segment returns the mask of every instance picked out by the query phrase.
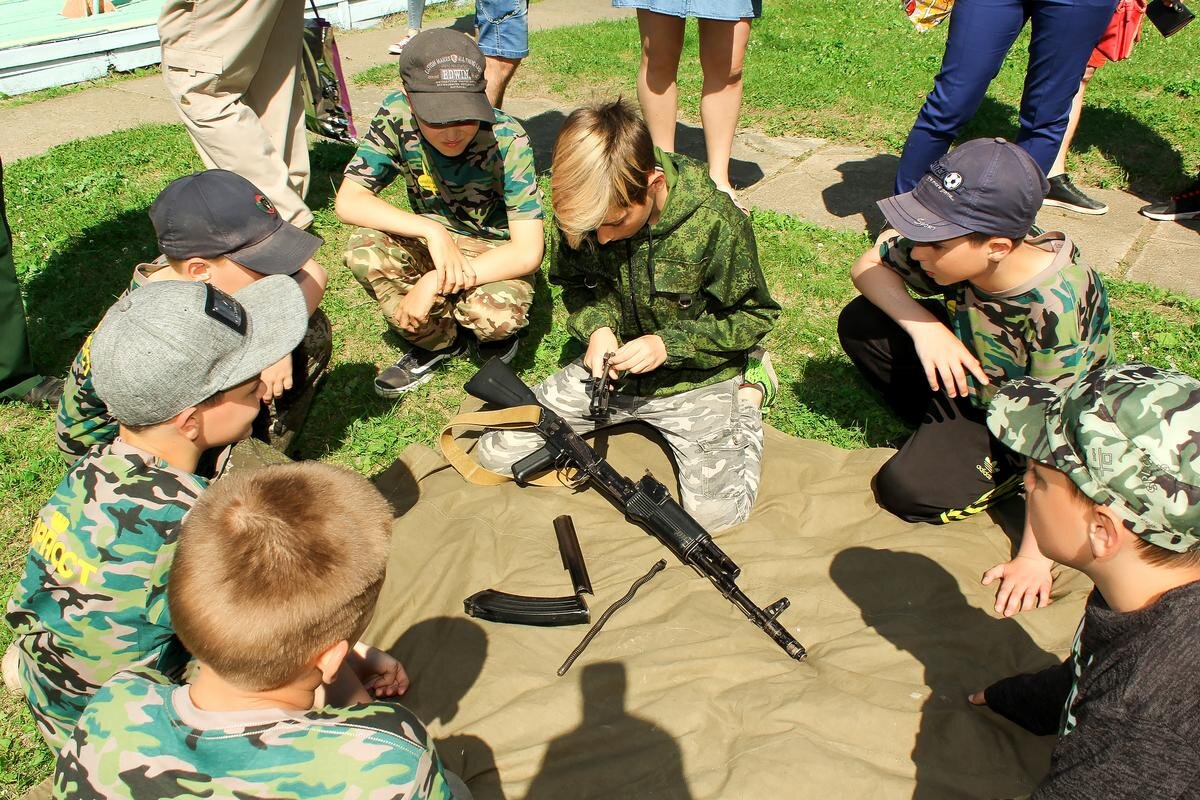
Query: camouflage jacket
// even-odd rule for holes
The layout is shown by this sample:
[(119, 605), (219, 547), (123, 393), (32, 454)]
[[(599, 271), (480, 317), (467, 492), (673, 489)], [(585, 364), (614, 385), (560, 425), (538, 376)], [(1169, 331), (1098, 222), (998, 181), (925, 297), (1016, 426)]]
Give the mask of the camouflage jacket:
[(881, 244), (879, 256), (919, 294), (926, 296), (942, 295), (950, 312), (951, 326), (958, 337), (979, 360), (991, 383), (982, 389), (968, 373), (971, 400), (976, 407), (986, 407), (1001, 382), (1028, 375), (1066, 389), (1082, 374), (1113, 356), (1107, 295), (1099, 274), (1079, 261), (1078, 250), (1063, 233), (1049, 232), (1028, 240), (1033, 244), (1056, 254), (1051, 266), (1024, 284), (1002, 294), (989, 294), (967, 282), (942, 287), (933, 281), (911, 255), (913, 243), (897, 236)]
[[(91, 376), (90, 347), (92, 337), (90, 333), (72, 363), (65, 378), (55, 423), (57, 444), (65, 459), (70, 463), (85, 455), (92, 446), (113, 442), (117, 437), (119, 425), (95, 390)], [(166, 262), (140, 263), (134, 270), (127, 290), (121, 297), (142, 285), (150, 274), (164, 267)]]
[(431, 216), (456, 233), (487, 240), (508, 240), (509, 220), (542, 219), (543, 213), (532, 148), (524, 130), (515, 119), (496, 109), (496, 123), (482, 126), (463, 154), (447, 158), (423, 139), (404, 93), (397, 91), (386, 97), (345, 171), (345, 176), (378, 194), (399, 176), (403, 176), (412, 213)]
[(97, 693), (59, 757), (54, 779), (54, 797), (75, 800), (113, 800), (117, 798), (300, 798), (314, 800), (351, 798), (421, 800), (452, 800), (438, 757), (421, 722), (402, 705), (382, 701), (342, 708), (329, 707), (305, 712), (269, 709), (235, 712), (201, 711), (191, 702), (187, 686), (171, 686), (149, 672), (119, 674)]
[(623, 343), (653, 332), (662, 338), (668, 355), (665, 364), (652, 372), (623, 378), (619, 390), (641, 396), (666, 396), (730, 379), (744, 368), (746, 355), (772, 327), (781, 309), (771, 296), (759, 263), (754, 234), (748, 217), (735, 206), (729, 196), (717, 190), (703, 165), (685, 156), (656, 151), (656, 157), (667, 178), (668, 196), (657, 223), (647, 226), (630, 238), (599, 245), (590, 234), (577, 250), (571, 249), (555, 227), (548, 247), (550, 281), (563, 286), (562, 299), (569, 315), (567, 326), (572, 335), (586, 344), (594, 330), (609, 326)]
[(120, 440), (94, 449), (70, 469), (34, 523), (23, 575), (8, 605), (6, 619), (16, 635), (23, 688), (40, 731), (55, 750), (62, 745), (94, 692), (119, 669), (146, 664), (175, 675), (187, 660), (171, 628), (165, 595), (166, 578), (181, 520), (208, 485), (204, 479), (172, 467), (155, 457)]

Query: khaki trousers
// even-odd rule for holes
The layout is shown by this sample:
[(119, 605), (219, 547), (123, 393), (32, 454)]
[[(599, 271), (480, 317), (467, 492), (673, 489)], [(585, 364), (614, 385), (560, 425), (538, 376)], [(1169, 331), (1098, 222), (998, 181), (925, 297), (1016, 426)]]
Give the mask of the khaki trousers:
[(254, 184), (273, 202), (283, 219), (302, 228), (312, 223), (312, 214), (303, 201), (310, 177), (303, 102), (299, 81), (304, 19), (304, 0), (166, 0), (157, 23), (162, 47), (162, 67), (166, 86), (204, 163), (210, 168), (219, 168), (238, 173)]

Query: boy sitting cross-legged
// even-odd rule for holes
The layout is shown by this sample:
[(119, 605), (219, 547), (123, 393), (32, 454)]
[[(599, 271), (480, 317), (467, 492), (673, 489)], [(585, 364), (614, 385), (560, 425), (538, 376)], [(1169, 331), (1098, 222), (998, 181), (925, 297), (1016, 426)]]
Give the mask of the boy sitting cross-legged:
[[(316, 385), (330, 358), (332, 342), (329, 320), (319, 309), (327, 279), (326, 270), (311, 258), (323, 240), (283, 221), (271, 203), (252, 183), (232, 172), (213, 169), (178, 178), (165, 187), (148, 211), (163, 258), (134, 267), (129, 289), (161, 281), (180, 280), (210, 284), (230, 295), (269, 274), (291, 275), (303, 290), (309, 316), (309, 327), (295, 351), (261, 371), (260, 397), (271, 405), (256, 423), (255, 435), (285, 450), (302, 422)], [(96, 391), (92, 381), (91, 336), (84, 343), (68, 371), (56, 421), (56, 435), (60, 452), (72, 463), (94, 446), (111, 442), (117, 435), (118, 422)]]
[[(553, 157), (552, 197), (558, 230), (550, 246), (550, 280), (562, 286), (570, 333), (587, 347), (585, 356), (533, 388), (539, 399), (582, 434), (603, 426), (588, 417), (589, 397), (584, 380), (602, 374), (606, 354), (613, 353), (610, 378), (620, 377), (610, 403), (610, 425), (637, 419), (655, 427), (671, 446), (679, 472), (681, 505), (709, 530), (717, 531), (747, 519), (757, 494), (763, 442), (761, 410), (772, 401), (778, 386), (769, 360), (757, 346), (780, 312), (759, 266), (755, 239), (748, 217), (710, 180), (705, 167), (692, 159), (655, 149), (646, 125), (626, 103), (619, 100), (577, 110), (568, 117), (557, 139)], [(538, 435), (524, 432), (491, 431), (481, 438), (477, 454), (483, 467), (502, 472), (541, 445)]]
[(1046, 556), (1083, 572), (1095, 583), (1069, 657), (1061, 666), (1003, 680), (970, 697), (1037, 734), (1058, 734), (1047, 776), (1032, 796), (1037, 800), (1056, 798), (1194, 798), (1200, 785), (1197, 744), (1200, 733), (1200, 698), (1195, 689), (1200, 654), (1200, 382), (1187, 375), (1142, 364), (1096, 368), (1068, 390), (1028, 378), (1003, 386), (992, 404), (987, 423), (999, 440), (1030, 459), (1025, 478), (1028, 523)]
[(94, 388), (121, 425), (116, 441), (93, 448), (71, 468), (35, 521), (23, 574), (8, 605), (7, 622), (14, 629), (21, 682), (39, 730), (56, 751), (63, 744), (93, 693), (118, 670), (145, 664), (175, 675), (187, 660), (174, 638), (163, 591), (181, 520), (209, 484), (195, 473), (202, 452), (247, 438), (261, 405), (258, 395), (259, 374), (291, 351), (303, 337), (308, 317), (302, 289), (288, 276), (267, 276), (231, 296), (208, 284), (177, 281), (154, 283), (130, 292), (110, 309), (95, 332), (90, 347)]
[[(862, 294), (843, 309), (838, 322), (838, 335), (846, 354), (896, 414), (916, 430), (874, 478), (879, 505), (909, 521), (944, 523), (979, 512), (1019, 491), (1023, 460), (989, 434), (985, 420), (987, 404), (999, 383), (1028, 375), (1065, 388), (1087, 370), (1108, 360), (1112, 350), (1106, 291), (1097, 272), (1079, 262), (1072, 241), (1060, 232), (1028, 237), (1047, 188), (1046, 178), (1024, 150), (1001, 139), (978, 139), (963, 144), (933, 164), (914, 190), (878, 203), (894, 230), (881, 233), (879, 245), (863, 254), (852, 267), (852, 279)], [(1039, 553), (1033, 532), (1025, 529), (1017, 557), (986, 572), (984, 584), (1001, 579), (994, 608), (1007, 615), (1050, 602), (1051, 562)], [(914, 300), (909, 289), (927, 299)]]
[[(422, 31), (406, 44), (399, 62), (403, 89), (387, 96), (347, 168), (336, 198), (336, 213), (343, 222), (359, 226), (346, 247), (345, 263), (383, 312), (389, 326), (411, 345), (408, 353), (380, 373), (374, 383), (378, 395), (394, 399), (430, 380), (437, 365), (464, 352), (467, 339), (475, 342), (481, 357), (499, 356), (507, 362), (517, 355), (517, 333), (526, 326), (533, 297), (532, 275), (540, 265), (544, 250), (541, 198), (529, 139), (518, 121), (491, 106), (485, 93), (484, 58), (474, 40), (450, 28)], [(398, 178), (404, 180), (411, 212), (399, 209), (377, 195)]]
[[(384, 577), (393, 521), (390, 506), (365, 478), (338, 467), (307, 461), (223, 477), (200, 501), (184, 523), (169, 581), (170, 614), (181, 641), (199, 662), (191, 683), (179, 687), (148, 671), (117, 674), (93, 699), (59, 758), (54, 790), (60, 798), (281, 797), (315, 800), (357, 797), (448, 800), (452, 795), (438, 757), (421, 722), (398, 703), (372, 700), (360, 678), (379, 696), (404, 693), (409, 681), (398, 661), (374, 649), (354, 644), (371, 618)], [(469, 798), (459, 780), (454, 798)]]

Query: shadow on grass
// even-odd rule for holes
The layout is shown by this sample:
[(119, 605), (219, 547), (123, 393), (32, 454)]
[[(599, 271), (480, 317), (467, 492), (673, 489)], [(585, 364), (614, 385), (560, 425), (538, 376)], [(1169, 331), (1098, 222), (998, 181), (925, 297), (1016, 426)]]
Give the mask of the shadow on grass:
[(534, 282), (534, 298), (528, 313), (528, 326), (521, 332), (520, 346), (517, 354), (512, 363), (513, 370), (522, 371), (533, 366), (537, 353), (545, 336), (551, 331), (553, 314), (553, 300), (551, 288), (543, 272), (539, 270), (533, 274)]
[(800, 379), (792, 384), (792, 390), (797, 400), (813, 411), (832, 419), (846, 429), (862, 428), (866, 447), (896, 447), (906, 439), (910, 432), (876, 397), (871, 388), (847, 359), (837, 356), (821, 356), (808, 359), (803, 365)]
[(373, 383), (377, 370), (373, 363), (341, 363), (331, 368), (318, 389), (304, 426), (300, 432), (295, 447), (296, 459), (318, 459), (338, 449), (343, 443), (347, 431), (353, 422), (379, 413), (381, 401), (374, 391)]
[(306, 203), (313, 212), (331, 206), (342, 177), (345, 167), (353, 157), (355, 149), (352, 145), (328, 140), (318, 140), (310, 149), (310, 159), (311, 177)]
[[(854, 546), (838, 553), (830, 566), (830, 578), (860, 608), (863, 622), (900, 650), (910, 653), (924, 667), (924, 684), (930, 688), (912, 754), (917, 774), (913, 800), (964, 796), (983, 797), (1009, 797), (1029, 790), (1022, 785), (1021, 771), (1010, 768), (1030, 756), (1047, 760), (1054, 739), (1024, 735), (1014, 726), (987, 711), (970, 707), (966, 695), (1010, 674), (1035, 671), (1058, 664), (1057, 659), (1040, 648), (1014, 619), (996, 619), (968, 603), (952, 575), (925, 555)], [(988, 742), (996, 746), (993, 758), (981, 765), (979, 756), (988, 749)]]

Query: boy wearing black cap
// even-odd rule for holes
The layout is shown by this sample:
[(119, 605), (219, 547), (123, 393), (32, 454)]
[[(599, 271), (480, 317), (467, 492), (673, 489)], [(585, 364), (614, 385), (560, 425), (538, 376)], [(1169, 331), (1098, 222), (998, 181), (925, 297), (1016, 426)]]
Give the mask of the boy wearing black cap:
[(129, 292), (111, 307), (92, 337), (90, 353), (93, 388), (120, 425), (118, 439), (90, 449), (64, 477), (34, 523), (23, 575), (9, 602), (6, 620), (14, 631), (20, 680), (40, 732), (55, 751), (61, 748), (91, 695), (118, 670), (143, 665), (171, 674), (181, 669), (187, 657), (174, 639), (165, 603), (165, 582), (180, 522), (209, 483), (195, 472), (202, 452), (247, 438), (260, 407), (257, 391), (260, 373), (296, 347), (305, 333), (308, 309), (300, 286), (287, 276), (273, 275), (252, 282), (232, 296), (209, 284), (183, 281), (159, 281)]
[[(348, 167), (336, 199), (336, 211), (342, 222), (362, 226), (351, 236), (344, 262), (382, 310), (389, 326), (413, 346), (401, 359), (378, 374), (374, 389), (383, 397), (396, 398), (431, 379), (435, 366), (465, 351), (465, 339), (475, 341), (481, 357), (498, 356), (509, 362), (517, 352), (516, 334), (526, 326), (534, 289), (528, 276), (537, 270), (544, 254), (541, 199), (530, 141), (518, 122), (490, 105), (485, 92), (484, 58), (477, 45), (465, 35), (447, 28), (418, 33), (405, 47), (399, 61), (403, 90), (388, 95)], [(404, 180), (411, 212), (397, 207), (377, 195), (399, 177)]]
[[(1001, 139), (979, 139), (967, 142), (934, 163), (913, 191), (878, 202), (893, 229), (881, 234), (878, 249), (869, 250), (852, 266), (852, 279), (862, 294), (843, 309), (837, 326), (846, 354), (901, 419), (916, 430), (876, 476), (875, 489), (879, 504), (906, 520), (944, 523), (979, 512), (1020, 491), (1024, 460), (988, 434), (985, 412), (998, 384), (1027, 375), (1063, 388), (1112, 355), (1106, 289), (1095, 271), (1077, 262), (1077, 250), (1064, 234), (1053, 232), (1027, 239), (1048, 184), (1026, 151)], [(995, 609), (1007, 615), (1049, 602), (1051, 562), (1042, 556), (1027, 525), (1017, 557), (986, 572), (984, 584), (1001, 579)], [(926, 298), (916, 301), (906, 288)]]
[[(292, 275), (303, 291), (309, 315), (309, 328), (295, 351), (262, 371), (259, 398), (274, 405), (256, 424), (256, 434), (284, 451), (299, 427), (331, 353), (332, 337), (328, 319), (318, 308), (326, 286), (327, 272), (311, 258), (323, 240), (282, 220), (273, 205), (252, 183), (234, 173), (222, 170), (209, 170), (176, 179), (159, 194), (149, 212), (164, 258), (135, 267), (129, 289), (160, 281), (181, 280), (207, 283), (231, 295), (268, 274)], [(87, 338), (69, 370), (56, 418), (56, 435), (60, 451), (72, 463), (95, 445), (109, 443), (117, 436), (117, 421), (98, 395), (91, 379), (91, 337)]]

